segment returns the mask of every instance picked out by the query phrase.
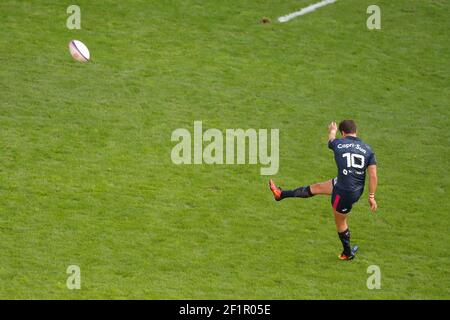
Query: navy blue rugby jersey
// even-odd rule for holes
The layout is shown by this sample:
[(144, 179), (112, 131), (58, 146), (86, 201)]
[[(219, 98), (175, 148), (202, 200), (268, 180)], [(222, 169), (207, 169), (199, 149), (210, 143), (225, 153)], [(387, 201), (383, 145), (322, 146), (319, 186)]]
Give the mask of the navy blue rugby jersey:
[(335, 187), (344, 190), (354, 192), (363, 191), (365, 182), (366, 170), (369, 165), (376, 165), (376, 160), (375, 155), (370, 146), (366, 144), (360, 139), (358, 137), (346, 136), (348, 137), (333, 140), (328, 142), (328, 147), (333, 150), (336, 164), (338, 169), (337, 181)]

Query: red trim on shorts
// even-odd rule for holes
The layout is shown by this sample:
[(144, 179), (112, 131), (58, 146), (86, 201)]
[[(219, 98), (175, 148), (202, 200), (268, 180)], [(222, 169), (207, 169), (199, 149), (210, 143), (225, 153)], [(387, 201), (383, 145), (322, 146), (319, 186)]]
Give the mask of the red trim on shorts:
[(336, 197), (333, 203), (333, 208), (335, 211), (337, 207), (341, 198), (340, 195), (336, 195)]

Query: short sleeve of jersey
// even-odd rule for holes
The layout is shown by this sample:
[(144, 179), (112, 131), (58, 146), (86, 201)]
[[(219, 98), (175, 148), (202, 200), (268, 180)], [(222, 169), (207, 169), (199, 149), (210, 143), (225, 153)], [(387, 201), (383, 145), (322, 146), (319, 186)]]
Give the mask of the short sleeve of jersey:
[(328, 142), (328, 148), (332, 150), (334, 150), (335, 147), (338, 141), (338, 139), (335, 139), (331, 141), (330, 139)]
[(371, 154), (368, 161), (368, 166), (372, 165), (376, 165), (377, 163), (375, 155), (375, 153), (371, 153)]

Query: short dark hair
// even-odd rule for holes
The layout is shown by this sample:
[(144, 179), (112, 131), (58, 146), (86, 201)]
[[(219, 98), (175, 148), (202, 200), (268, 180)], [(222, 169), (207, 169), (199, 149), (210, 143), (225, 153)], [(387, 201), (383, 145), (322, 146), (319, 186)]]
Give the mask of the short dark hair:
[(344, 120), (340, 122), (339, 127), (339, 131), (344, 133), (347, 134), (351, 134), (356, 133), (357, 128), (356, 123), (352, 120)]

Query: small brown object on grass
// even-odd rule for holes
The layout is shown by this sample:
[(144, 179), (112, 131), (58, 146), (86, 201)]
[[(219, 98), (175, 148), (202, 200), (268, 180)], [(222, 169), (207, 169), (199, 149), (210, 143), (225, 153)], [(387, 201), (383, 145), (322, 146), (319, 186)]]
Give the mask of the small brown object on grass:
[(264, 24), (270, 23), (271, 21), (268, 17), (264, 17), (261, 19), (261, 23)]

